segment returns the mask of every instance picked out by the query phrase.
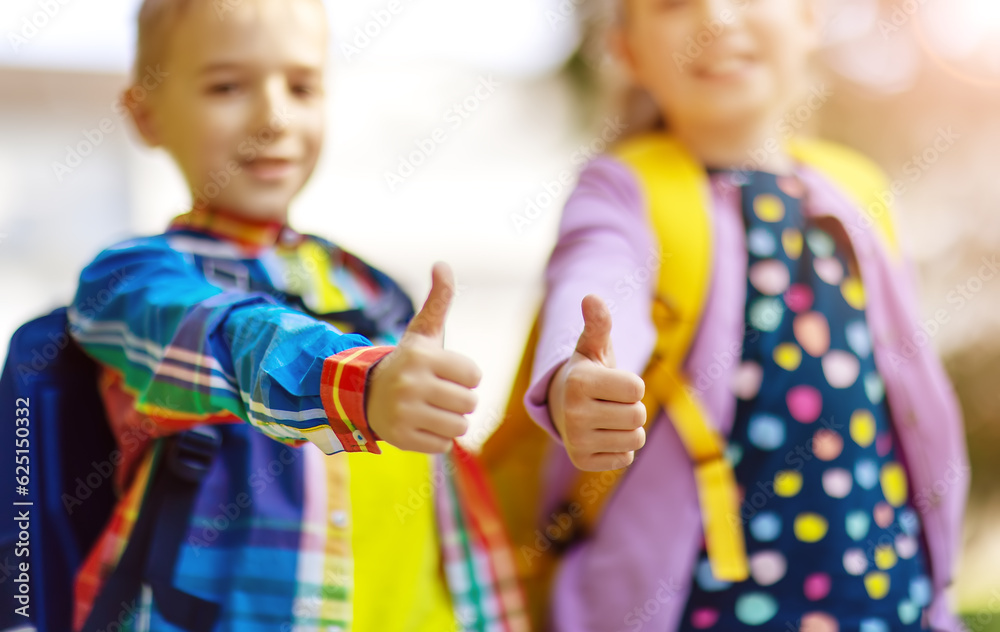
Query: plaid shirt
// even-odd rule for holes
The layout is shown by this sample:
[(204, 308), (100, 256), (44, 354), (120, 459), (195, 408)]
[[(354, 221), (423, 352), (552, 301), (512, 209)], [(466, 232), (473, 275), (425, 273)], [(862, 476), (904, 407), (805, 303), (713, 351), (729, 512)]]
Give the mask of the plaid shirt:
[[(381, 452), (365, 417), (364, 394), (369, 369), (389, 352), (396, 340), (414, 313), (409, 299), (388, 277), (325, 240), (300, 234), (279, 223), (259, 223), (216, 212), (181, 215), (164, 235), (127, 241), (107, 250), (82, 272), (79, 290), (70, 311), (71, 332), (82, 347), (105, 367), (101, 387), (108, 415), (122, 454), (114, 480), (123, 494), (110, 523), (77, 576), (76, 628), (81, 628), (102, 585), (120, 559), (143, 499), (160, 438), (202, 424), (218, 424), (224, 445), (199, 494), (175, 572), (176, 588), (223, 605), (217, 631), (350, 630), (353, 574), (349, 520), (351, 502), (378, 502), (378, 498), (349, 498), (347, 460), (322, 456), (345, 452)], [(434, 457), (434, 497), (443, 564), (461, 630), (523, 630), (527, 628), (508, 544), (475, 460), (457, 447), (449, 456)], [(175, 630), (146, 594), (133, 608), (122, 630)]]

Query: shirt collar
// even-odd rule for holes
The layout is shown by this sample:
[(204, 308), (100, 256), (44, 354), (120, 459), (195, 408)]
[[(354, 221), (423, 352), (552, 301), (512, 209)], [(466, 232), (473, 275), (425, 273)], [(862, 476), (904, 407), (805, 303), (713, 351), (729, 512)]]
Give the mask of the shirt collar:
[(200, 232), (222, 240), (228, 241), (252, 250), (257, 250), (280, 245), (292, 246), (301, 241), (302, 236), (283, 222), (274, 220), (260, 220), (249, 218), (231, 210), (215, 208), (201, 209), (197, 208), (175, 218), (170, 225), (169, 230), (184, 230)]

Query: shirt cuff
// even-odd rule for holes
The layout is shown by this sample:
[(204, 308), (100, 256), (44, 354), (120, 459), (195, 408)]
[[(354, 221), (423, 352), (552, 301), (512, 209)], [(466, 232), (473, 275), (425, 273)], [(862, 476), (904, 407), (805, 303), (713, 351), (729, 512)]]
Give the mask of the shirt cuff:
[(377, 445), (378, 437), (368, 424), (365, 407), (365, 396), (368, 374), (376, 363), (393, 351), (395, 347), (365, 347), (350, 349), (325, 359), (321, 380), (321, 397), (331, 428), (346, 452), (366, 452), (380, 455), (381, 451)]

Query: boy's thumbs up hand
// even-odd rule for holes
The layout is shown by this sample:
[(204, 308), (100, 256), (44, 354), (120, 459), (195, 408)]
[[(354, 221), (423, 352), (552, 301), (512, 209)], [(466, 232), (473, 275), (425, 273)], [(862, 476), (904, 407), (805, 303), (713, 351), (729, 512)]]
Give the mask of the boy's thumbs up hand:
[(464, 434), (469, 427), (465, 416), (475, 410), (478, 399), (473, 390), (480, 384), (481, 371), (470, 358), (442, 349), (446, 316), (455, 292), (455, 283), (451, 269), (444, 263), (434, 265), (432, 276), (432, 288), (422, 309), (411, 321), (396, 350), (385, 357), (372, 371), (367, 393), (367, 422), (380, 438), (401, 449), (427, 453), (447, 452), (455, 438)]
[(554, 376), (549, 388), (549, 411), (571, 460), (580, 470), (593, 471), (620, 469), (631, 464), (634, 459), (634, 452), (644, 446), (646, 411), (642, 401), (645, 385), (641, 378), (631, 372), (616, 370), (611, 340), (611, 315), (605, 303), (598, 296), (590, 295), (583, 300), (584, 331), (579, 338), (574, 354)]
[(437, 262), (432, 269), (432, 286), (429, 294), (422, 308), (411, 320), (402, 340), (400, 346), (408, 339), (423, 338), (435, 343), (437, 347), (442, 347), (446, 317), (455, 293), (455, 285), (453, 272), (447, 264)]

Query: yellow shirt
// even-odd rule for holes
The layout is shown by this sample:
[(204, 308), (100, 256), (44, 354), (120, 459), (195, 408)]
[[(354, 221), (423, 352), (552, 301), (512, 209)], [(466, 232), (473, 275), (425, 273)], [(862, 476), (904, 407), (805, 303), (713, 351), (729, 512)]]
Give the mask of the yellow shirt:
[(441, 552), (436, 525), (434, 495), (437, 491), (432, 484), (432, 459), (426, 455), (403, 451), (381, 442), (382, 455), (349, 453), (354, 571), (353, 629), (357, 632), (440, 632), (458, 629), (441, 565)]
[[(351, 531), (354, 568), (353, 627), (354, 632), (439, 632), (457, 629), (450, 597), (441, 565), (441, 552), (436, 524), (431, 458), (426, 455), (402, 451), (382, 441), (379, 446), (383, 454), (347, 453), (350, 475), (350, 502), (353, 525)], [(311, 308), (320, 313), (334, 312), (352, 307), (329, 271), (334, 268), (328, 252), (316, 242), (306, 242), (293, 251), (291, 264), (301, 270), (300, 275), (289, 275), (287, 291), (300, 295)]]

